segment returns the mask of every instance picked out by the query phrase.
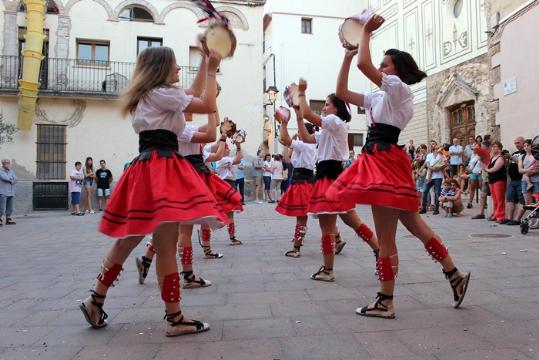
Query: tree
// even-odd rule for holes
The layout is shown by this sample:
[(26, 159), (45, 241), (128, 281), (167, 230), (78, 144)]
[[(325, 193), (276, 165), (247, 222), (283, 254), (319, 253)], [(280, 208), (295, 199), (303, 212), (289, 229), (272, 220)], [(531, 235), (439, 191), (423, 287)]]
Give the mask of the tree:
[(8, 123), (4, 121), (4, 117), (3, 113), (0, 112), (0, 145), (14, 141), (13, 140), (13, 135), (16, 133), (17, 129), (13, 124)]

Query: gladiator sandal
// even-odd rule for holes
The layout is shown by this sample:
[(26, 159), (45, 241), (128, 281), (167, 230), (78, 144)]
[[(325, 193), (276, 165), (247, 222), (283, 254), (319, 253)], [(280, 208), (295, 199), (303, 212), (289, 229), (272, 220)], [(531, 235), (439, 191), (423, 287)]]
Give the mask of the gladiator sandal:
[[(107, 320), (108, 315), (102, 308), (104, 303), (105, 295), (101, 295), (94, 291), (95, 290), (91, 290), (91, 295), (82, 302), (79, 307), (83, 314), (86, 320), (91, 326), (92, 328), (97, 329), (107, 326), (106, 318)], [(102, 300), (98, 303), (97, 299)]]
[(185, 289), (190, 289), (206, 287), (210, 286), (213, 284), (211, 282), (202, 278), (198, 277), (194, 275), (193, 271), (182, 271), (181, 274), (183, 277), (183, 282), (184, 280), (183, 287)]
[(346, 244), (346, 242), (341, 239), (340, 233), (339, 232), (336, 236), (335, 249), (335, 255), (337, 255), (341, 253), (343, 249)]
[(335, 281), (335, 277), (333, 275), (333, 269), (326, 268), (325, 266), (321, 266), (317, 272), (311, 275), (311, 279), (318, 281), (333, 282)]
[(293, 241), (292, 239), (293, 244), (293, 250), (287, 251), (284, 255), (288, 257), (298, 258), (301, 256), (300, 249), (303, 244), (306, 234), (307, 227), (304, 225), (296, 225)]
[(141, 258), (137, 257), (135, 258), (139, 279), (138, 277), (139, 284), (143, 285), (146, 277), (147, 277), (149, 269), (150, 269), (152, 261), (153, 260), (144, 256), (139, 257)]
[(234, 246), (235, 245), (242, 245), (242, 242), (235, 237), (235, 223), (231, 223), (229, 224), (228, 225), (228, 229), (230, 241), (230, 245)]
[(456, 266), (452, 271), (446, 272), (442, 270), (445, 276), (449, 281), (453, 292), (454, 300), (453, 307), (458, 308), (461, 304), (463, 300), (467, 290), (471, 274), (468, 272), (462, 273), (457, 270)]
[[(171, 314), (165, 314), (164, 318), (167, 321), (166, 334), (167, 337), (171, 337), (198, 333), (208, 331), (210, 327), (208, 323), (200, 322), (202, 321), (192, 320), (187, 322), (185, 321), (181, 311)], [(190, 328), (186, 329), (182, 326), (189, 326)]]
[[(198, 231), (198, 235), (199, 243), (203, 250), (206, 259), (219, 259), (223, 257), (224, 255), (220, 253), (213, 253), (210, 243), (211, 235), (211, 230), (207, 229), (202, 229)], [(203, 245), (206, 244), (208, 245)]]
[(374, 317), (388, 319), (394, 319), (395, 315), (394, 308), (392, 302), (387, 305), (382, 302), (389, 300), (393, 301), (393, 296), (388, 295), (378, 292), (376, 297), (376, 301), (371, 305), (359, 308), (356, 309), (356, 314), (367, 317)]

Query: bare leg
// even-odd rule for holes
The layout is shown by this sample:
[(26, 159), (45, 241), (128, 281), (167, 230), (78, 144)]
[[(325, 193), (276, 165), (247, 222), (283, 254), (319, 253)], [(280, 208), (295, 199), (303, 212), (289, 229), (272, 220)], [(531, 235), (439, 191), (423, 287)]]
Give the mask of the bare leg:
[(223, 257), (223, 254), (213, 252), (211, 246), (211, 229), (206, 225), (202, 225), (199, 234), (199, 238), (200, 244), (204, 252), (205, 256), (205, 258), (210, 259), (218, 259)]
[(315, 274), (311, 275), (311, 279), (323, 281), (334, 281), (333, 270), (334, 261), (335, 253), (334, 255), (335, 247), (335, 239), (337, 230), (336, 225), (336, 215), (319, 215), (319, 222), (322, 233), (322, 237), (321, 241), (324, 264)]
[(343, 222), (355, 231), (358, 236), (364, 241), (376, 252), (379, 250), (378, 238), (370, 229), (367, 225), (363, 223), (357, 214), (356, 210), (352, 210), (347, 213), (339, 215)]
[(230, 245), (242, 245), (242, 242), (235, 237), (235, 231), (234, 214), (235, 213), (231, 212), (227, 214), (227, 215), (230, 221), (229, 225), (228, 223), (228, 228), (230, 243)]
[(193, 288), (206, 287), (212, 284), (208, 281), (196, 276), (193, 272), (193, 260), (192, 237), (193, 225), (186, 224), (184, 225), (180, 225), (180, 232), (178, 244), (178, 252), (181, 259), (182, 269), (181, 275), (183, 276), (184, 281), (183, 288)]
[(306, 234), (307, 227), (306, 226), (308, 218), (307, 216), (298, 216), (296, 222), (296, 223), (293, 241), (293, 249), (285, 253), (285, 256), (297, 258), (300, 257), (300, 249), (303, 244), (304, 239)]

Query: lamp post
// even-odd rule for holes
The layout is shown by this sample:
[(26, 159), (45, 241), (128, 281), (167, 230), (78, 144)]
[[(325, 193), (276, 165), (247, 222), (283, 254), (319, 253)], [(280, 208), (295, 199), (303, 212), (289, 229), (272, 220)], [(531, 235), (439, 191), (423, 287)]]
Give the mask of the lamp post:
[(275, 115), (275, 104), (279, 91), (276, 87), (276, 86), (272, 85), (267, 88), (266, 93), (268, 97), (268, 100), (271, 105), (273, 105), (273, 131), (274, 137), (272, 141), (273, 141), (273, 150), (275, 154), (277, 151), (277, 140), (276, 142), (277, 135), (277, 131)]

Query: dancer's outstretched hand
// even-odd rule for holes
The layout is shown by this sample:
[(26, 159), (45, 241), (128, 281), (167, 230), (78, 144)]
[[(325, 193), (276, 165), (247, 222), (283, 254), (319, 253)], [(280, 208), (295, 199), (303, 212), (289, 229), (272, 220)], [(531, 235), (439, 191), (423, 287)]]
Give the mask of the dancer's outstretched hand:
[(382, 16), (378, 15), (373, 15), (373, 16), (369, 18), (369, 19), (365, 25), (365, 29), (366, 31), (371, 33), (375, 31), (381, 27), (385, 21), (385, 20)]
[(345, 59), (349, 60), (354, 59), (352, 58), (358, 54), (358, 48), (352, 49), (345, 48)]
[(308, 85), (306, 80), (300, 77), (298, 85), (298, 89), (300, 93), (304, 93), (306, 90)]

